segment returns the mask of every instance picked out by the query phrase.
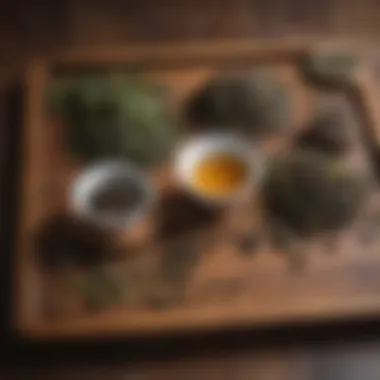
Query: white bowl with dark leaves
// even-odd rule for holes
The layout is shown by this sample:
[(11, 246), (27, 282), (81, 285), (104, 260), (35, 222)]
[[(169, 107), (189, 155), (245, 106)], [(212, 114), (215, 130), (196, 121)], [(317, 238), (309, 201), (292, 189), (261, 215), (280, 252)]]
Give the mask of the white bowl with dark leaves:
[(153, 187), (150, 183), (147, 175), (133, 164), (121, 161), (107, 161), (92, 166), (86, 169), (75, 178), (69, 191), (69, 206), (74, 215), (84, 221), (106, 229), (119, 230), (131, 227), (135, 222), (148, 213), (155, 199), (156, 194)]

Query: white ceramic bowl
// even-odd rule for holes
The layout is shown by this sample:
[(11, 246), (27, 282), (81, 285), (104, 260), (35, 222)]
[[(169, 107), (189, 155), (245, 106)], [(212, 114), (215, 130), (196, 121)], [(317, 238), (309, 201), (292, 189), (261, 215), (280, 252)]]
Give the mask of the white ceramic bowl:
[[(220, 132), (213, 133), (203, 134), (190, 139), (178, 148), (175, 160), (175, 171), (176, 177), (182, 187), (197, 197), (207, 202), (220, 205), (234, 203), (247, 198), (251, 193), (255, 184), (262, 178), (263, 166), (261, 157), (255, 148), (242, 137), (233, 134)], [(195, 166), (202, 160), (207, 157), (219, 153), (226, 153), (235, 156), (242, 161), (248, 169), (246, 178), (240, 187), (234, 192), (226, 196), (209, 196), (204, 194), (194, 185), (193, 174)]]
[[(155, 192), (153, 188), (150, 184), (145, 174), (132, 164), (125, 162), (111, 161), (97, 164), (83, 171), (72, 183), (69, 193), (69, 206), (72, 212), (78, 217), (84, 221), (108, 229), (123, 229), (129, 227), (149, 210), (155, 198)], [(123, 215), (112, 215), (109, 213), (105, 215), (94, 208), (92, 203), (93, 199), (97, 192), (107, 186), (108, 183), (114, 183), (119, 180), (121, 181), (132, 180), (142, 192), (141, 200), (130, 210)]]

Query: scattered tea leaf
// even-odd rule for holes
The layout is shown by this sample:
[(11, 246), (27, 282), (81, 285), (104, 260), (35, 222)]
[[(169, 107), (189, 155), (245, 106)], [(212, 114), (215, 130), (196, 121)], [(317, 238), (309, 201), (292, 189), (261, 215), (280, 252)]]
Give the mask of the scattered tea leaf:
[(121, 282), (121, 298), (120, 302), (124, 307), (136, 306), (142, 302), (144, 295), (145, 287), (133, 278), (125, 277)]
[(228, 297), (232, 298), (239, 294), (242, 290), (246, 284), (246, 282), (245, 278), (241, 277), (232, 277), (228, 278), (223, 278), (215, 279), (214, 282), (213, 286), (210, 288), (214, 288), (214, 291), (222, 293), (224, 297)]
[(359, 227), (358, 232), (359, 241), (364, 244), (370, 244), (374, 242), (378, 236), (380, 231), (380, 229), (378, 225), (370, 223), (364, 223)]
[(156, 311), (160, 311), (168, 309), (175, 307), (179, 305), (183, 302), (184, 298), (183, 292), (178, 289), (174, 291), (163, 293), (158, 293), (150, 296), (147, 300), (147, 306), (151, 309)]
[(277, 220), (271, 218), (269, 221), (269, 225), (268, 229), (269, 237), (275, 249), (282, 252), (290, 249), (296, 238), (296, 235), (292, 229)]
[(356, 231), (358, 240), (363, 244), (371, 244), (376, 241), (380, 231), (380, 213), (376, 210), (372, 210), (369, 215), (367, 214), (357, 227)]
[(85, 303), (87, 308), (94, 311), (101, 310), (107, 308), (116, 304), (120, 301), (122, 292), (121, 291), (120, 284), (116, 278), (109, 272), (105, 270), (96, 270), (88, 275), (85, 291)]
[(292, 248), (285, 252), (286, 256), (288, 260), (289, 268), (290, 271), (294, 273), (298, 273), (303, 269), (305, 268), (306, 262), (306, 252), (303, 252), (301, 248), (297, 246), (293, 246)]
[(164, 280), (170, 282), (177, 282), (186, 281), (188, 277), (199, 262), (200, 256), (199, 248), (197, 244), (188, 240), (184, 240), (173, 244), (164, 251), (161, 264), (161, 272)]
[(333, 254), (337, 252), (338, 250), (338, 236), (334, 235), (332, 236), (327, 237), (323, 240), (324, 246), (324, 248), (327, 254)]
[(244, 256), (251, 256), (256, 253), (258, 249), (260, 246), (261, 241), (261, 237), (257, 232), (253, 231), (249, 231), (244, 233), (239, 234), (233, 238), (234, 242), (239, 253)]

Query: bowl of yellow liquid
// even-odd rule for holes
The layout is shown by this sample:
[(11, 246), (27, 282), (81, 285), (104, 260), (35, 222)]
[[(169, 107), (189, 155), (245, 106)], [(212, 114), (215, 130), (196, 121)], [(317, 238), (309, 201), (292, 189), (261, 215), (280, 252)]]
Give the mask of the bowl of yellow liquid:
[(254, 186), (261, 177), (262, 167), (260, 156), (251, 144), (237, 135), (221, 133), (213, 133), (197, 136), (191, 139), (179, 148), (175, 162), (175, 170), (177, 178), (183, 187), (197, 197), (209, 202), (224, 204), (246, 199), (252, 191)]

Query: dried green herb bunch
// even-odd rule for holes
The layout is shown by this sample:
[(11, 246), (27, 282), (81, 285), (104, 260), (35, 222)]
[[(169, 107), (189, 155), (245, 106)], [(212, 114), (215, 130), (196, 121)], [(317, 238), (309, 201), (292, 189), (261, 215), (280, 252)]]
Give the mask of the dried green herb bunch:
[(160, 89), (152, 84), (148, 83), (139, 76), (133, 75), (91, 75), (87, 75), (59, 80), (53, 85), (49, 94), (51, 111), (65, 124), (68, 147), (73, 154), (89, 160), (108, 158), (127, 158), (139, 164), (150, 165), (162, 160), (169, 154), (174, 142), (176, 133), (165, 106), (163, 97)]

